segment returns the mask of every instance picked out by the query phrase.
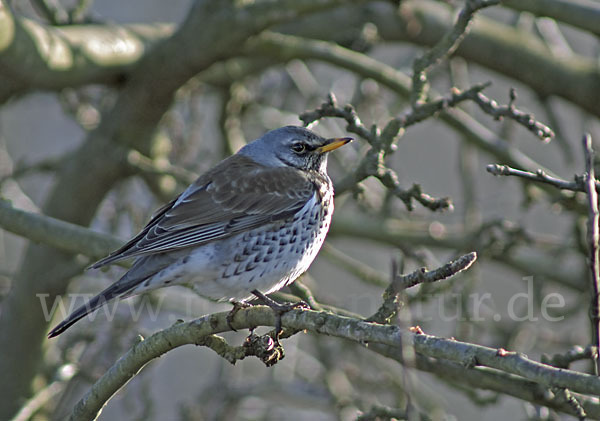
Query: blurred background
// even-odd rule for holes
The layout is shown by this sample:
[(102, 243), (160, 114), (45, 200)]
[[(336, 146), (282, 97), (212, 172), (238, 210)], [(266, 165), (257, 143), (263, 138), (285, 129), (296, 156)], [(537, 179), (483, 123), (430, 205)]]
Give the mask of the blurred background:
[[(126, 241), (141, 229), (155, 210), (180, 192), (194, 177), (268, 130), (289, 124), (302, 125), (299, 114), (319, 107), (332, 92), (341, 106), (351, 103), (365, 126), (383, 129), (390, 120), (411, 110), (408, 96), (384, 81), (383, 70), (391, 68), (411, 77), (413, 62), (450, 30), (464, 1), (361, 2), (310, 12), (269, 28), (276, 32), (328, 42), (382, 64), (380, 78), (321, 54), (261, 48), (217, 53), (209, 64), (197, 64), (213, 14), (194, 17), (193, 1), (11, 1), (4, 4), (14, 20), (15, 38), (0, 44), (0, 99), (0, 197), (19, 209), (67, 220)], [(510, 118), (499, 121), (469, 100), (407, 128), (396, 140), (396, 151), (386, 155), (386, 166), (396, 172), (403, 190), (416, 183), (432, 198), (450, 198), (452, 209), (434, 211), (413, 200), (412, 211), (374, 176), (337, 194), (335, 220), (323, 250), (302, 281), (320, 302), (366, 317), (379, 309), (394, 259), (404, 274), (423, 266), (433, 269), (462, 254), (477, 250), (479, 260), (467, 271), (451, 279), (407, 290), (396, 324), (421, 327), (425, 333), (525, 353), (534, 360), (590, 345), (593, 336), (589, 316), (591, 289), (587, 263), (586, 195), (544, 187), (515, 177), (496, 177), (486, 171), (486, 165), (500, 163), (534, 172), (540, 168), (568, 181), (584, 171), (583, 132), (599, 142), (600, 83), (598, 27), (600, 8), (598, 1), (506, 1), (478, 12), (461, 46), (429, 73), (430, 98), (449, 97), (452, 86), (461, 89), (491, 81), (484, 95), (506, 106), (511, 88), (516, 89), (515, 107), (549, 126), (557, 135), (548, 143)], [(286, 358), (270, 369), (251, 357), (233, 366), (204, 347), (183, 346), (150, 363), (107, 404), (99, 419), (164, 420), (275, 419), (352, 420), (378, 406), (405, 408), (409, 403), (424, 419), (569, 419), (566, 415), (479, 385), (468, 384), (427, 370), (408, 368), (351, 342), (304, 332), (284, 341)], [(128, 300), (79, 323), (59, 338), (45, 341), (45, 333), (74, 307), (115, 281), (125, 269), (116, 265), (103, 272), (82, 270), (102, 255), (72, 254), (12, 233), (10, 218), (3, 218), (0, 231), (0, 348), (4, 350), (0, 419), (10, 419), (36, 396), (42, 402), (21, 419), (64, 420), (84, 393), (135, 341), (176, 322), (231, 308), (228, 303), (211, 303), (178, 286)], [(354, 171), (371, 146), (359, 138), (330, 156), (329, 173), (336, 185)], [(344, 119), (323, 118), (310, 128), (328, 137), (348, 135)], [(231, 344), (241, 344), (248, 332), (223, 334)], [(175, 44), (173, 34), (182, 23), (193, 27)], [(593, 369), (589, 360), (582, 359), (570, 367), (588, 373)], [(184, 80), (166, 101), (163, 96), (172, 80)], [(148, 59), (156, 48), (165, 50), (161, 59)], [(237, 31), (234, 24), (213, 31)]]

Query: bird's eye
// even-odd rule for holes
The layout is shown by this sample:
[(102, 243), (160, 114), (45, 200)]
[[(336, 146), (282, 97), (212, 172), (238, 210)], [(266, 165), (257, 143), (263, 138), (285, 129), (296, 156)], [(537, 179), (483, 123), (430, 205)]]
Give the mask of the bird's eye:
[(298, 143), (294, 143), (291, 147), (292, 151), (299, 154), (304, 152), (308, 149), (307, 148), (306, 144), (301, 142), (296, 142)]

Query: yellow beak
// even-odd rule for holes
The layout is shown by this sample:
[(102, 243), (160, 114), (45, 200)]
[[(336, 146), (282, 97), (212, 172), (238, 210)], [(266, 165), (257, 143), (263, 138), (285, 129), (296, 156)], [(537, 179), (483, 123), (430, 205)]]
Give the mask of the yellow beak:
[(349, 137), (345, 137), (341, 138), (336, 138), (328, 139), (326, 144), (316, 149), (317, 152), (321, 154), (329, 152), (334, 150), (352, 141), (353, 139)]

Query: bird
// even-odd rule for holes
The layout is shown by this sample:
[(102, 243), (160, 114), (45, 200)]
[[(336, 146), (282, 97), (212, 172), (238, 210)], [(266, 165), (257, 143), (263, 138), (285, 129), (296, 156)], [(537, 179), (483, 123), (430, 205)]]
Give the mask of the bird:
[(120, 248), (92, 265), (93, 270), (124, 259), (135, 258), (131, 267), (121, 278), (79, 307), (48, 333), (49, 338), (59, 335), (85, 316), (112, 300), (127, 298), (148, 291), (172, 285), (189, 286), (199, 295), (212, 300), (243, 303), (255, 296), (278, 313), (276, 329), (277, 335), (281, 329), (281, 314), (290, 309), (265, 296), (291, 283), (308, 269), (323, 244), (331, 222), (334, 206), (332, 182), (327, 173), (327, 154), (353, 140), (349, 137), (325, 138), (303, 127), (286, 126), (272, 130), (246, 145), (202, 175), (177, 197), (156, 211), (147, 224), (138, 234)]

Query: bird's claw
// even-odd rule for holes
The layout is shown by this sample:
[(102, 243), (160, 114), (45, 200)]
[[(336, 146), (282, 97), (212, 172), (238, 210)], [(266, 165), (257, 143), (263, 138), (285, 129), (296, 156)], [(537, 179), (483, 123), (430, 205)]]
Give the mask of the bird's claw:
[(240, 310), (246, 308), (253, 306), (252, 305), (243, 301), (232, 301), (233, 307), (226, 317), (226, 322), (228, 326), (232, 331), (237, 332), (237, 330), (232, 326), (233, 320), (235, 316), (239, 311)]
[(302, 301), (297, 302), (293, 303), (289, 302), (283, 303), (279, 303), (270, 298), (264, 294), (257, 290), (251, 292), (264, 304), (271, 308), (274, 312), (276, 317), (275, 328), (275, 341), (278, 346), (279, 344), (279, 338), (282, 331), (282, 315), (292, 310), (302, 308), (310, 308), (306, 302)]

